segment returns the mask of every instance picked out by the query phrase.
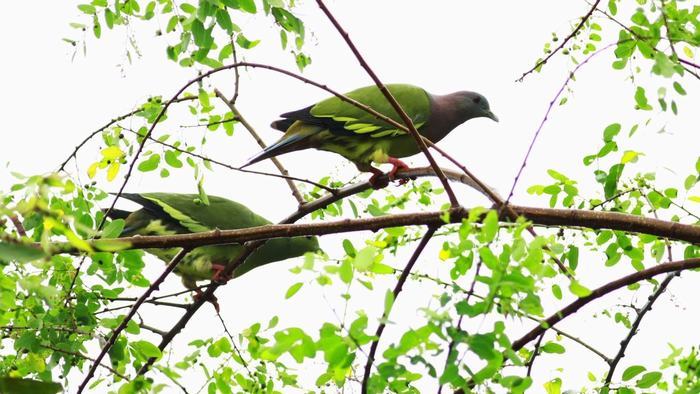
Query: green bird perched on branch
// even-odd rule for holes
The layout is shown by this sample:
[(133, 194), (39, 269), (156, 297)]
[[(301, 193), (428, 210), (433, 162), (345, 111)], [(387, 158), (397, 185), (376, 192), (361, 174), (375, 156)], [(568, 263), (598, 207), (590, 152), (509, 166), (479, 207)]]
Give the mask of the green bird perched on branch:
[[(243, 205), (221, 197), (209, 196), (207, 205), (198, 201), (200, 196), (193, 194), (159, 193), (149, 193), (129, 194), (125, 193), (121, 196), (139, 204), (142, 208), (133, 212), (113, 209), (108, 216), (113, 219), (125, 219), (125, 226), (121, 236), (146, 235), (168, 235), (200, 232), (218, 229), (223, 230), (247, 228), (271, 224), (268, 220), (256, 214)], [(196, 285), (197, 281), (210, 279), (220, 281), (229, 279), (222, 276), (222, 272), (228, 264), (235, 262), (243, 249), (242, 244), (227, 244), (202, 246), (195, 248), (187, 254), (174, 270), (182, 279), (184, 286), (200, 293)], [(257, 249), (232, 273), (231, 277), (236, 278), (257, 267), (271, 263), (302, 255), (307, 252), (319, 250), (317, 237), (272, 238)], [(177, 253), (179, 248), (147, 249), (147, 252), (166, 262), (170, 261)], [(212, 299), (214, 306), (218, 309), (218, 304)]]
[[(360, 171), (373, 173), (370, 182), (376, 187), (376, 178), (383, 173), (370, 163), (389, 163), (393, 165), (388, 177), (393, 178), (398, 170), (409, 167), (399, 159), (419, 153), (420, 149), (415, 140), (410, 134), (335, 96), (308, 107), (281, 115), (282, 119), (273, 122), (270, 126), (285, 133), (280, 139), (250, 159), (241, 168), (281, 154), (311, 148), (337, 153), (354, 163)], [(486, 98), (476, 92), (462, 91), (446, 95), (433, 95), (418, 87), (405, 84), (391, 84), (386, 86), (410, 118), (421, 135), (434, 143), (438, 142), (459, 125), (472, 118), (483, 117), (498, 121), (496, 115), (492, 113)], [(402, 124), (400, 117), (376, 85), (356, 89), (345, 95)]]

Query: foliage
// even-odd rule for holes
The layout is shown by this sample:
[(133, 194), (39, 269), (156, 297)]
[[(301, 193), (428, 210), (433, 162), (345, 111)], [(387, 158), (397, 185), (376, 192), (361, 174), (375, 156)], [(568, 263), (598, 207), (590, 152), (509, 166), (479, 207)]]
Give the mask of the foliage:
[[(401, 302), (401, 287), (387, 286), (407, 269), (402, 264), (426, 231), (422, 226), (383, 227), (370, 237), (345, 239), (327, 254), (307, 255), (293, 271), (300, 278), (289, 286), (284, 296), (292, 304), (312, 286), (338, 290), (337, 301), (347, 309), (352, 299), (368, 293), (382, 308), (379, 317), (357, 308), (312, 330), (287, 325), (271, 312), (269, 321), (259, 322), (238, 333), (216, 337), (206, 333), (177, 352), (148, 340), (139, 323), (129, 320), (102, 362), (110, 378), (91, 380), (89, 388), (123, 393), (159, 392), (187, 385), (182, 376), (196, 369), (209, 392), (337, 392), (363, 384), (365, 392), (417, 393), (424, 387), (501, 392), (541, 392), (530, 372), (537, 356), (544, 353), (568, 363), (567, 349), (582, 342), (558, 331), (518, 349), (513, 346), (519, 334), (511, 328), (523, 320), (535, 327), (553, 312), (550, 307), (590, 297), (595, 289), (577, 276), (582, 255), (599, 257), (599, 269), (622, 265), (627, 272), (639, 272), (671, 258), (700, 258), (700, 245), (643, 233), (630, 224), (630, 232), (585, 225), (532, 231), (533, 220), (508, 220), (495, 209), (471, 206), (464, 220), (451, 224), (449, 206), (439, 206), (444, 190), (421, 178), (403, 187), (390, 186), (382, 191), (364, 190), (320, 206), (307, 216), (315, 223), (346, 218), (381, 218), (404, 212), (441, 211), (445, 223), (432, 238), (441, 246), (423, 257), (445, 269), (446, 275), (407, 274), (408, 281), (424, 284), (423, 296), (428, 302), (410, 323), (392, 321), (392, 313)], [(143, 273), (145, 253), (120, 243), (93, 240), (118, 238), (125, 222), (104, 217), (108, 196), (102, 189), (116, 190), (130, 171), (156, 172), (163, 178), (191, 173), (203, 204), (207, 201), (204, 178), (216, 162), (204, 154), (207, 132), (195, 144), (178, 135), (159, 132), (174, 111), (182, 111), (202, 129), (234, 138), (234, 128), (242, 127), (240, 117), (218, 101), (213, 89), (200, 82), (172, 99), (154, 96), (92, 135), (102, 142), (85, 171), (91, 181), (83, 186), (61, 165), (61, 173), (25, 176), (15, 173), (16, 183), (0, 195), (0, 328), (4, 333), (2, 345), (13, 351), (0, 356), (2, 385), (63, 381), (65, 387), (77, 384), (67, 376), (83, 377), (105, 339), (124, 322), (124, 313), (105, 315), (121, 297), (152, 286)], [(583, 20), (573, 36), (562, 41), (558, 32), (545, 47), (545, 55), (560, 51), (579, 67), (601, 51), (613, 50), (612, 75), (631, 80), (630, 105), (652, 118), (660, 112), (679, 113), (678, 98), (688, 94), (684, 86), (699, 75), (700, 68), (692, 59), (700, 44), (700, 7), (683, 1), (611, 0)], [(292, 0), (111, 1), (97, 0), (77, 6), (85, 17), (70, 26), (91, 31), (97, 40), (108, 32), (134, 24), (166, 21), (160, 29), (167, 58), (183, 66), (209, 72), (237, 60), (237, 50), (254, 51), (258, 42), (246, 29), (247, 23), (273, 23), (279, 31), (282, 50), (290, 52), (300, 71), (312, 61), (303, 51), (307, 32)], [(622, 213), (686, 224), (700, 225), (700, 156), (693, 168), (674, 169), (684, 175), (684, 183), (671, 188), (657, 184), (656, 174), (639, 170), (645, 153), (631, 149), (637, 130), (645, 125), (622, 119), (600, 127), (600, 148), (581, 157), (582, 165), (596, 181), (596, 189), (582, 188), (583, 182), (554, 169), (547, 170), (548, 184), (532, 185), (527, 189), (548, 207)], [(632, 359), (625, 369), (606, 368), (589, 374), (595, 391), (625, 393), (664, 391), (679, 393), (697, 392), (700, 387), (697, 348), (682, 350), (671, 345), (671, 354), (654, 367)], [(304, 200), (311, 205), (349, 184), (329, 177), (301, 187)], [(632, 333), (648, 305), (634, 310), (606, 309), (598, 312)], [(647, 282), (627, 283), (627, 291), (660, 292), (667, 286), (652, 278)], [(567, 383), (557, 376), (544, 384), (547, 393), (561, 393)], [(655, 92), (637, 77), (642, 73), (652, 73)], [(367, 364), (369, 347), (381, 340), (380, 352)], [(386, 323), (400, 332), (394, 338), (381, 336)], [(604, 349), (607, 364), (625, 349)], [(148, 377), (137, 371), (155, 359), (155, 364)], [(65, 39), (72, 45), (88, 46), (88, 40)], [(131, 51), (138, 51), (138, 37), (130, 37)], [(538, 64), (536, 70), (546, 72), (547, 64)], [(555, 103), (572, 105), (565, 97)], [(70, 248), (74, 254), (57, 253)]]

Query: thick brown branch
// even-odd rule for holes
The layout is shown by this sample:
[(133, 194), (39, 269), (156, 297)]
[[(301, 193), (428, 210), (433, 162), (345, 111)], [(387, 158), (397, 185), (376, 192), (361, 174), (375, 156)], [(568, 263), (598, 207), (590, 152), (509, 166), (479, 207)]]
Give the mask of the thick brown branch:
[[(125, 248), (132, 249), (181, 247), (194, 247), (219, 244), (237, 243), (283, 237), (312, 236), (361, 231), (376, 231), (384, 228), (415, 225), (440, 226), (446, 224), (443, 220), (444, 211), (431, 211), (385, 215), (378, 217), (332, 221), (320, 223), (292, 224), (276, 224), (233, 230), (216, 230), (204, 232), (163, 236), (139, 236), (91, 241), (94, 247), (100, 250), (100, 244), (108, 246), (118, 246), (121, 242)], [(601, 212), (581, 210), (525, 207), (512, 205), (513, 209), (519, 216), (523, 216), (535, 224), (550, 226), (573, 226), (594, 229), (608, 229), (647, 234), (700, 245), (700, 226), (690, 225), (615, 212)], [(450, 223), (457, 223), (468, 216), (469, 210), (461, 207), (449, 209)], [(59, 252), (75, 252), (74, 248), (68, 243), (55, 244)]]
[[(368, 385), (372, 367), (380, 339), (386, 326), (392, 307), (388, 307), (384, 312), (375, 334), (376, 339), (372, 341), (370, 349), (364, 369), (364, 375), (362, 380), (361, 393), (366, 394), (368, 389)], [(419, 243), (402, 272), (393, 291), (393, 302), (395, 302), (401, 291), (415, 263), (429, 241), (437, 229), (437, 227), (430, 227)]]
[(322, 0), (316, 0), (318, 5), (340, 34), (361, 65), (372, 79), (379, 89), (401, 118), (408, 130), (409, 134), (413, 137), (434, 170), (449, 197), (452, 207), (458, 207), (459, 203), (446, 177), (429, 151), (427, 146), (410, 118), (395, 98), (378, 77), (361, 54), (350, 38), (348, 33), (344, 30), (337, 20), (323, 2)]
[(608, 283), (592, 291), (589, 296), (580, 298), (553, 314), (536, 327), (519, 339), (513, 342), (512, 348), (515, 352), (520, 349), (538, 336), (546, 330), (577, 311), (584, 306), (593, 301), (618, 289), (653, 277), (660, 274), (669, 272), (700, 268), (700, 257), (690, 259), (660, 264), (634, 273), (614, 281)]

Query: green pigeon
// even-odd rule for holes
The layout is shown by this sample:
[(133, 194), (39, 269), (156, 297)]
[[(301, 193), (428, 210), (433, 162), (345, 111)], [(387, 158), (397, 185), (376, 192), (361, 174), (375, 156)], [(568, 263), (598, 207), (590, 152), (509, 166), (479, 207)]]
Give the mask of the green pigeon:
[[(121, 196), (142, 206), (142, 208), (133, 212), (114, 209), (109, 216), (113, 219), (125, 219), (125, 226), (121, 236), (146, 235), (172, 235), (208, 231), (216, 229), (227, 230), (260, 226), (270, 224), (268, 220), (256, 214), (243, 205), (222, 197), (208, 196), (209, 205), (199, 202), (199, 195), (170, 193), (143, 193), (133, 194), (125, 193)], [(196, 282), (209, 279), (226, 280), (221, 274), (226, 265), (235, 261), (243, 249), (242, 244), (228, 244), (197, 247), (188, 253), (175, 269), (175, 273), (182, 277), (183, 284), (190, 289), (197, 289)], [(252, 253), (232, 274), (232, 278), (236, 278), (257, 267), (271, 263), (302, 255), (306, 252), (319, 250), (317, 237), (272, 238)], [(166, 262), (170, 261), (178, 252), (179, 248), (147, 249), (147, 252)]]
[[(370, 163), (391, 163), (393, 167), (389, 174), (392, 179), (398, 170), (409, 167), (399, 159), (419, 153), (420, 149), (411, 135), (377, 118), (363, 110), (334, 96), (308, 107), (280, 115), (281, 119), (271, 123), (272, 127), (285, 133), (280, 139), (250, 159), (243, 167), (285, 153), (311, 148), (337, 153), (354, 163), (360, 171), (373, 173), (370, 181), (374, 186), (377, 176), (384, 174)], [(459, 125), (472, 118), (483, 117), (498, 121), (498, 117), (490, 110), (488, 100), (478, 92), (462, 91), (444, 95), (433, 95), (418, 87), (406, 84), (388, 84), (387, 87), (411, 119), (420, 134), (434, 143), (438, 142)], [(375, 84), (345, 94), (351, 98), (398, 122), (403, 123), (400, 117)]]

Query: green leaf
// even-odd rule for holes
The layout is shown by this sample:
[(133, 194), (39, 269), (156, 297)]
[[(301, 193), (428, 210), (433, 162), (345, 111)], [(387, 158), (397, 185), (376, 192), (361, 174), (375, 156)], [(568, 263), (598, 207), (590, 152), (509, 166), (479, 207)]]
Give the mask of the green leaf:
[(541, 346), (541, 350), (546, 353), (550, 353), (561, 354), (565, 353), (565, 349), (564, 346), (554, 342), (547, 342), (547, 343)]
[(96, 13), (96, 9), (94, 6), (87, 4), (82, 4), (77, 6), (79, 10), (87, 14), (94, 14)]
[(687, 93), (680, 83), (674, 81), (673, 86), (674, 90), (681, 95), (686, 95)]
[(60, 384), (53, 382), (46, 382), (29, 379), (14, 378), (8, 377), (0, 377), (0, 393), (7, 394), (54, 394), (62, 391), (63, 389)]
[(377, 249), (372, 246), (368, 246), (358, 251), (353, 261), (353, 264), (356, 269), (361, 272), (367, 271), (371, 266), (377, 253)]
[(256, 13), (257, 11), (256, 5), (254, 1), (255, 0), (237, 0), (238, 4), (239, 7), (244, 11), (251, 13)]
[(653, 108), (648, 104), (648, 100), (645, 93), (645, 90), (642, 86), (637, 87), (634, 97), (638, 108), (638, 109), (645, 110), (650, 110)]
[(152, 154), (145, 160), (140, 163), (137, 167), (139, 171), (146, 172), (152, 171), (158, 168), (160, 161), (160, 155), (156, 154)]
[(164, 155), (165, 161), (166, 163), (172, 167), (176, 168), (180, 168), (184, 165), (182, 161), (178, 159), (179, 153), (175, 151), (169, 150), (167, 150)]
[(613, 141), (613, 139), (621, 130), (621, 124), (617, 123), (614, 123), (607, 126), (604, 131), (603, 139), (605, 142), (609, 142)]
[(23, 263), (40, 259), (46, 257), (45, 253), (41, 249), (20, 243), (15, 243), (0, 241), (0, 259), (7, 262), (12, 261), (16, 261), (20, 263)]
[(257, 45), (259, 44), (260, 40), (257, 40), (251, 41), (244, 36), (243, 34), (238, 34), (236, 38), (236, 43), (242, 48), (247, 49), (251, 49)]
[(346, 254), (351, 257), (355, 257), (357, 252), (356, 251), (351, 241), (347, 239), (344, 239), (342, 243), (343, 248)]
[(634, 365), (625, 369), (625, 370), (622, 375), (622, 380), (624, 381), (628, 381), (647, 369), (643, 366), (638, 365)]
[(395, 298), (393, 293), (391, 289), (387, 289), (384, 300), (384, 311), (383, 316), (389, 316), (391, 309), (392, 309)]
[(118, 238), (123, 230), (125, 223), (124, 219), (116, 219), (107, 224), (104, 228), (102, 232), (102, 238)]
[(159, 348), (155, 345), (147, 341), (143, 340), (132, 342), (129, 345), (147, 358), (160, 358), (162, 354)]
[(298, 282), (290, 286), (285, 294), (285, 299), (288, 299), (295, 295), (301, 288), (304, 284), (302, 282)]
[(571, 293), (581, 298), (589, 296), (591, 294), (591, 290), (587, 288), (582, 285), (577, 281), (572, 281), (570, 284), (569, 289)]
[(498, 232), (499, 226), (498, 215), (496, 211), (492, 210), (487, 213), (487, 214), (483, 222), (481, 234), (482, 234), (482, 242), (491, 242), (495, 237)]
[(646, 389), (651, 387), (658, 382), (659, 382), (662, 377), (661, 372), (653, 371), (655, 372), (650, 372), (646, 373), (636, 382), (636, 386), (640, 388)]
[(351, 282), (353, 277), (353, 272), (352, 263), (348, 260), (344, 260), (341, 264), (338, 273), (342, 281), (347, 284)]

